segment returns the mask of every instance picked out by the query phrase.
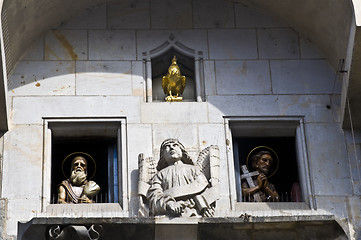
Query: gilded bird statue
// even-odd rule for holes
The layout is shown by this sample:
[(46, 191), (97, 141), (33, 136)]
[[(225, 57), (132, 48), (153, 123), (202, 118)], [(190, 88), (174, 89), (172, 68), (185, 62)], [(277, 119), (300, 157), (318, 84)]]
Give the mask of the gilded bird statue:
[(182, 95), (186, 85), (186, 78), (185, 76), (181, 76), (180, 69), (176, 61), (176, 56), (174, 56), (172, 60), (172, 63), (168, 69), (168, 71), (167, 76), (163, 76), (162, 82), (162, 86), (164, 93), (168, 96), (164, 99), (169, 102), (176, 101), (181, 101), (184, 99), (179, 95)]

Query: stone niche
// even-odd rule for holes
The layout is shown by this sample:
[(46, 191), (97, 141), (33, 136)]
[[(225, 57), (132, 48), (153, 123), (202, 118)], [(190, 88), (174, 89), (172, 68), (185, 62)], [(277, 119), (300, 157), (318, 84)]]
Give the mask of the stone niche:
[(193, 101), (202, 102), (204, 98), (204, 88), (203, 65), (203, 52), (190, 48), (179, 41), (171, 34), (168, 39), (157, 47), (149, 51), (142, 53), (144, 68), (144, 76), (146, 84), (146, 102), (158, 101), (156, 102), (163, 101), (166, 96), (164, 93), (161, 85), (162, 81), (162, 77), (166, 75), (169, 67), (172, 62), (172, 58), (176, 56), (178, 65), (182, 75), (186, 76), (186, 86), (183, 95), (183, 101)]

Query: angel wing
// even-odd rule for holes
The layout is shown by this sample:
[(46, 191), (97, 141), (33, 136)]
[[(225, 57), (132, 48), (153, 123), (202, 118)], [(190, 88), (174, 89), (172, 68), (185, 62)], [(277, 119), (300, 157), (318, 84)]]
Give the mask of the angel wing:
[(138, 157), (138, 162), (139, 176), (138, 185), (139, 207), (139, 215), (142, 216), (148, 216), (149, 214), (149, 210), (146, 204), (146, 195), (150, 186), (150, 182), (153, 177), (157, 172), (156, 165), (156, 163), (154, 159), (150, 157), (148, 158), (144, 158), (144, 156), (141, 152)]
[(218, 146), (214, 145), (212, 145), (202, 150), (199, 155), (195, 165), (199, 168), (202, 173), (204, 174), (211, 184), (211, 186), (216, 186), (219, 182), (219, 170), (220, 166), (219, 161), (219, 150)]

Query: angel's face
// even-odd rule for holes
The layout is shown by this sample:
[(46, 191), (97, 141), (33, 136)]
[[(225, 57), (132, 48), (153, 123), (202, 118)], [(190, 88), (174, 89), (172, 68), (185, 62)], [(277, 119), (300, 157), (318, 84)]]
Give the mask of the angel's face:
[(164, 150), (163, 154), (165, 159), (170, 166), (182, 158), (182, 151), (178, 143), (176, 142), (171, 142), (169, 143), (168, 143), (164, 146)]

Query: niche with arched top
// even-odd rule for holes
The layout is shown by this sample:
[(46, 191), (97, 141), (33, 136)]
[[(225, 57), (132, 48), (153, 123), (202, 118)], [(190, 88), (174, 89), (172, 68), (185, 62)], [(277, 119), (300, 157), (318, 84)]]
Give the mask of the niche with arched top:
[(152, 75), (152, 95), (153, 101), (164, 101), (167, 95), (164, 91), (162, 87), (162, 82), (163, 76), (167, 76), (168, 69), (172, 62), (173, 57), (175, 56), (177, 61), (177, 65), (179, 66), (181, 75), (186, 77), (186, 85), (184, 91), (182, 95), (184, 101), (196, 101), (195, 82), (195, 75), (194, 58), (185, 55), (177, 51), (173, 48), (168, 50), (168, 51), (161, 55), (151, 59)]
[(146, 101), (149, 102), (155, 101), (160, 102), (164, 102), (167, 96), (164, 92), (162, 85), (163, 76), (167, 76), (168, 69), (172, 63), (173, 56), (175, 56), (177, 64), (180, 70), (181, 75), (186, 77), (186, 85), (182, 96), (184, 101), (194, 101), (201, 102), (204, 95), (204, 86), (202, 78), (203, 78), (203, 53), (190, 48), (184, 45), (180, 42), (172, 35), (163, 44), (147, 52), (143, 52), (144, 74), (146, 85)]

